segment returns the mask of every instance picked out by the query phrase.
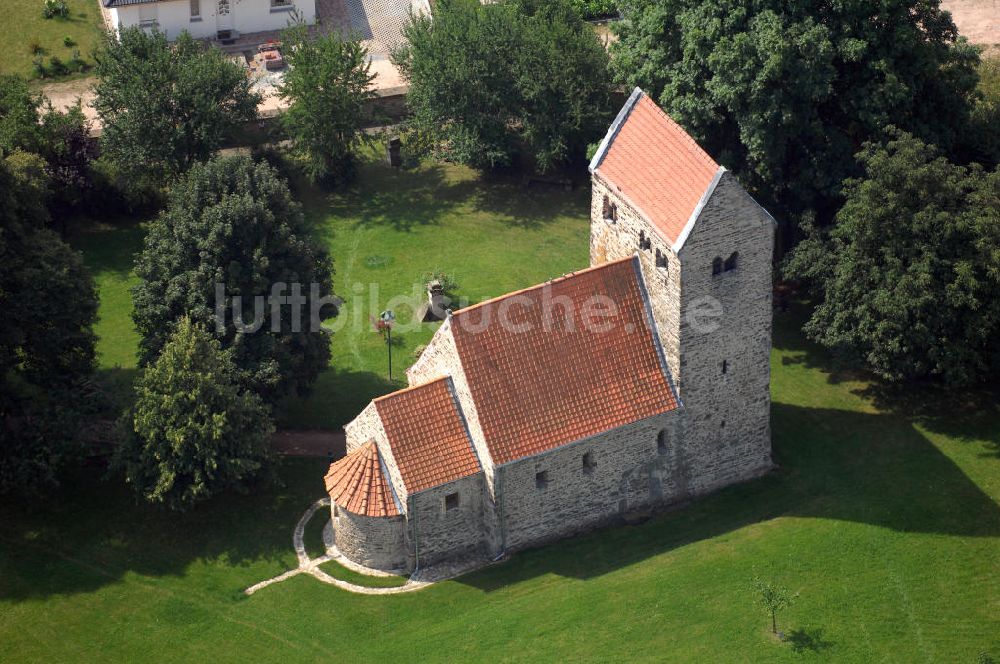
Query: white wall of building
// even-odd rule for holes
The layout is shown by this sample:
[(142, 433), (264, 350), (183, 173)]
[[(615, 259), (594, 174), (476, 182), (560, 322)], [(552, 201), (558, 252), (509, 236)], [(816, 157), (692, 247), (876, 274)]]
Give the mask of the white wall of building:
[(288, 7), (272, 8), (270, 0), (228, 0), (230, 11), (230, 21), (219, 15), (219, 0), (198, 0), (200, 7), (200, 17), (191, 17), (192, 4), (190, 0), (167, 0), (157, 2), (113, 8), (109, 12), (116, 29), (155, 22), (158, 28), (171, 39), (176, 39), (184, 29), (197, 38), (214, 38), (219, 29), (229, 28), (241, 34), (284, 29), (293, 17), (293, 8), (297, 10), (307, 24), (315, 21), (315, 0), (293, 0)]

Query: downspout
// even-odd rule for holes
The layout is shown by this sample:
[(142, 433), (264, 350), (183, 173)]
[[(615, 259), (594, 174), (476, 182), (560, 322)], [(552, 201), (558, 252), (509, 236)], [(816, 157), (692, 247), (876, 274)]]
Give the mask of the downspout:
[(507, 554), (506, 537), (503, 515), (503, 503), (501, 490), (502, 484), (501, 479), (503, 474), (499, 472), (502, 468), (502, 466), (495, 468), (494, 477), (494, 493), (496, 500), (498, 523), (500, 534), (500, 552), (491, 560), (495, 562)]
[(414, 579), (417, 575), (420, 569), (419, 556), (419, 540), (418, 517), (418, 513), (413, 507), (413, 503), (412, 496), (408, 496), (408, 502), (410, 513), (413, 517), (413, 521), (415, 564), (414, 570), (410, 575), (410, 579)]

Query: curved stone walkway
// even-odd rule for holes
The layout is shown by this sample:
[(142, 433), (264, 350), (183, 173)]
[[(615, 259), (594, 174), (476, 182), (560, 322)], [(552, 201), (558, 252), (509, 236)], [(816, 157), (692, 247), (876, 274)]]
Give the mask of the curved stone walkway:
[(461, 561), (453, 564), (441, 565), (421, 570), (411, 576), (404, 585), (395, 587), (377, 588), (363, 586), (337, 579), (320, 569), (320, 565), (331, 560), (357, 573), (377, 577), (393, 576), (392, 574), (362, 566), (346, 558), (336, 547), (334, 543), (332, 521), (328, 521), (323, 532), (324, 542), (327, 548), (326, 554), (312, 559), (305, 550), (304, 539), (304, 529), (317, 511), (330, 506), (330, 497), (325, 497), (312, 504), (301, 517), (296, 525), (293, 535), (293, 544), (298, 561), (298, 567), (244, 589), (245, 595), (251, 595), (263, 588), (304, 573), (312, 576), (320, 581), (357, 594), (376, 595), (398, 594), (418, 590), (437, 582), (450, 579), (482, 566), (484, 561), (480, 560)]

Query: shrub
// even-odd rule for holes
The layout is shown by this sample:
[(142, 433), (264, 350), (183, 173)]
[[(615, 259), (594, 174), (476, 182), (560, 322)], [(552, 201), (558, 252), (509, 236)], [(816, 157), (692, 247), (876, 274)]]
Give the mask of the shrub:
[(41, 45), (40, 40), (36, 37), (34, 37), (29, 40), (28, 45), (29, 52), (33, 55), (37, 55), (43, 52), (43, 49)]
[(47, 19), (56, 18), (67, 18), (69, 15), (69, 10), (68, 6), (64, 0), (43, 0), (43, 17)]
[(67, 74), (69, 70), (66, 65), (58, 56), (54, 56), (50, 59), (49, 70), (53, 76), (61, 76)]
[(617, 15), (618, 9), (616, 0), (571, 0), (571, 3), (586, 20), (604, 18)]
[(72, 47), (76, 45), (76, 42), (70, 36), (66, 36), (63, 38), (63, 42), (64, 46), (68, 47)]

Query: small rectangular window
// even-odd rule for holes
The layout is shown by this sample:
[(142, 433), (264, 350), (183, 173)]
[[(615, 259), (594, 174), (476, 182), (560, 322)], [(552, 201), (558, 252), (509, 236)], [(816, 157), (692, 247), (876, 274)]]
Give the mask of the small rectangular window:
[(200, 0), (190, 0), (190, 17), (193, 19), (200, 18)]
[(592, 452), (588, 452), (583, 455), (582, 460), (582, 467), (584, 473), (589, 474), (593, 472), (595, 465)]
[(538, 471), (535, 476), (536, 488), (541, 490), (547, 488), (549, 481), (548, 471)]
[(444, 501), (445, 511), (456, 509), (459, 505), (459, 495), (456, 491), (445, 495)]

